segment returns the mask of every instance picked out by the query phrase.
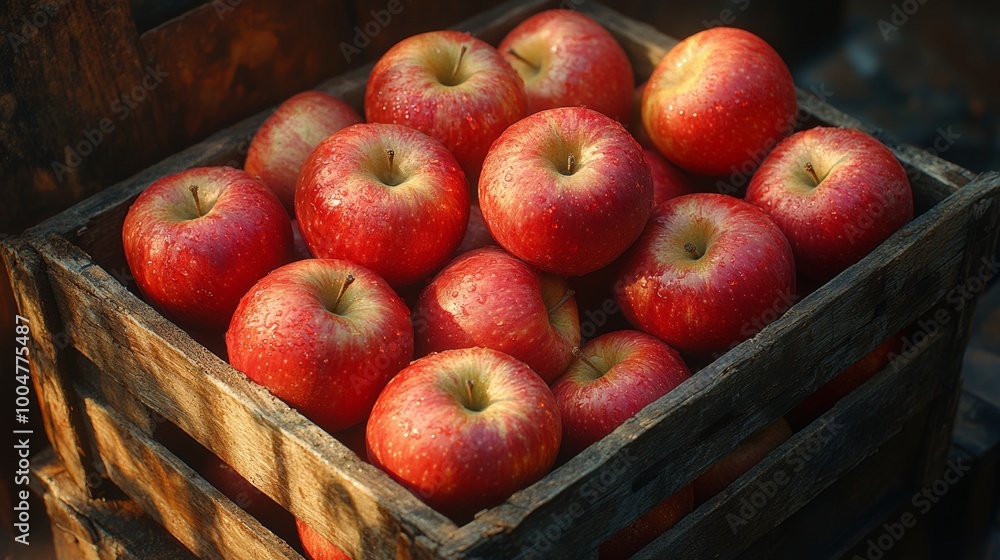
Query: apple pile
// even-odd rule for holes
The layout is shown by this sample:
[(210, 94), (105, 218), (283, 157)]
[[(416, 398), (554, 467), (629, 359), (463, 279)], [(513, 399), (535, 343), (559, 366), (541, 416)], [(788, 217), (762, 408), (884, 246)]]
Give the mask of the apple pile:
[[(541, 478), (683, 383), (708, 359), (755, 335), (794, 302), (803, 278), (823, 283), (865, 256), (913, 216), (912, 193), (903, 167), (881, 142), (857, 130), (821, 127), (792, 134), (797, 116), (795, 85), (781, 57), (759, 37), (739, 29), (713, 28), (679, 42), (638, 89), (626, 53), (606, 29), (580, 13), (552, 9), (525, 20), (495, 47), (467, 34), (444, 30), (412, 36), (393, 46), (373, 67), (364, 95), (364, 121), (345, 103), (315, 91), (291, 97), (263, 124), (250, 147), (244, 170), (202, 167), (159, 179), (130, 208), (122, 232), (126, 258), (146, 301), (188, 330), (224, 332), (229, 363), (328, 431), (348, 435), (353, 449), (428, 504), (461, 524)], [(743, 473), (792, 433), (781, 419), (602, 546), (601, 558), (632, 554)], [(883, 348), (795, 412), (796, 422), (816, 416), (885, 363)], [(745, 199), (700, 190), (710, 176), (752, 174)], [(301, 522), (298, 530), (315, 556), (341, 557)]]

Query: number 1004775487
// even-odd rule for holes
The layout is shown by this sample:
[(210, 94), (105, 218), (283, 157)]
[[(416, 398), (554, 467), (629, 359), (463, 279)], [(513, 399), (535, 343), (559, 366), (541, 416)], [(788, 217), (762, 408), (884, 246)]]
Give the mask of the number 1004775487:
[(29, 364), (29, 350), (30, 330), (27, 318), (17, 315), (15, 321), (15, 419), (18, 424), (28, 424), (29, 396), (31, 390)]

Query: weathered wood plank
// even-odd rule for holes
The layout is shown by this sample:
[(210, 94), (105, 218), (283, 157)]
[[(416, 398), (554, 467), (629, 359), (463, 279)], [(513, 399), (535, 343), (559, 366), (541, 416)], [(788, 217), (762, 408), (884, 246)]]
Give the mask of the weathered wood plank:
[(455, 525), (391, 481), (386, 474), (362, 461), (344, 446), (266, 391), (201, 347), (155, 311), (130, 294), (75, 247), (55, 235), (47, 238), (47, 263), (56, 294), (55, 299), (63, 314), (75, 318), (67, 327), (67, 333), (80, 352), (109, 375), (114, 375), (149, 407), (176, 424), (235, 468), (256, 486), (346, 550), (354, 554), (394, 555), (401, 541), (414, 548), (413, 557), (427, 556), (426, 542), (443, 542)]
[(356, 66), (340, 55), (339, 43), (352, 41), (351, 3), (346, 0), (256, 0), (244, 2), (207, 2), (142, 34), (140, 40), (143, 52), (167, 74), (157, 93), (158, 108), (167, 118), (158, 123), (157, 136), (170, 147), (170, 153), (301, 91)]
[[(39, 3), (33, 0), (10, 0), (0, 10), (0, 29), (4, 30), (4, 40), (0, 40), (0, 90), (0, 109), (4, 122), (4, 134), (0, 136), (0, 173), (4, 178), (4, 204), (0, 206), (0, 231), (19, 231), (155, 161), (157, 153), (169, 153), (170, 147), (158, 133), (155, 102), (157, 81), (148, 79), (147, 64), (155, 69), (156, 61), (143, 59), (127, 2), (116, 0), (95, 0), (88, 2)], [(132, 99), (135, 90), (143, 99)]]
[(62, 327), (62, 321), (48, 282), (44, 263), (34, 248), (23, 238), (11, 238), (3, 241), (0, 247), (14, 292), (20, 314), (27, 319), (31, 336), (28, 359), (35, 395), (38, 401), (46, 434), (68, 473), (80, 488), (87, 488), (89, 481), (99, 480), (100, 476), (93, 468), (94, 461), (89, 445), (82, 437), (84, 425), (79, 407), (69, 381), (70, 370), (62, 351), (70, 342)]
[[(605, 490), (583, 501), (583, 515), (575, 521), (573, 531), (564, 532), (551, 543), (566, 557), (599, 542), (675, 491), (753, 431), (781, 415), (804, 396), (867, 352), (876, 343), (913, 321), (962, 281), (960, 265), (968, 242), (969, 210), (980, 202), (1000, 196), (1000, 176), (990, 172), (903, 228), (868, 257), (798, 304), (754, 338), (737, 347), (546, 478), (463, 527), (446, 552), (446, 556), (506, 554), (511, 555), (531, 549), (534, 530), (575, 506), (596, 486)], [(612, 484), (602, 484), (600, 476), (609, 468), (620, 474)], [(767, 372), (800, 372), (782, 380)], [(754, 407), (738, 406), (740, 402), (761, 403)]]
[(111, 480), (142, 506), (144, 510), (200, 558), (266, 558), (301, 559), (300, 555), (246, 512), (233, 503), (191, 468), (179, 460), (154, 440), (144, 435), (127, 419), (83, 392), (83, 400), (101, 458)]
[(160, 525), (147, 516), (138, 504), (130, 500), (90, 500), (73, 481), (50, 449), (33, 457), (31, 489), (43, 497), (52, 529), (56, 557), (63, 560), (104, 560), (114, 558), (138, 558), (152, 560), (193, 560), (194, 556)]
[[(637, 554), (634, 560), (651, 560), (657, 558), (711, 557), (720, 559), (735, 558), (750, 544), (768, 532), (873, 453), (888, 439), (900, 431), (909, 419), (920, 412), (943, 388), (938, 386), (940, 370), (927, 360), (945, 350), (950, 343), (947, 337), (937, 336), (911, 356), (898, 358), (855, 392), (847, 396), (823, 417), (796, 434), (747, 474)], [(748, 517), (742, 503), (759, 504), (759, 492), (764, 492), (763, 505), (754, 508)], [(774, 495), (767, 495), (767, 488), (774, 488)]]
[[(987, 199), (981, 201), (970, 209), (972, 220), (970, 224), (965, 257), (961, 265), (965, 282), (962, 286), (963, 298), (966, 293), (971, 291), (977, 296), (985, 287), (986, 280), (995, 275), (986, 262), (982, 262), (983, 257), (996, 254), (1000, 233), (1000, 200)], [(950, 450), (951, 436), (961, 391), (961, 380), (956, 376), (946, 389), (946, 393), (934, 407), (930, 417), (928, 432), (931, 436), (926, 442), (925, 454), (921, 467), (923, 471), (922, 484), (931, 484), (938, 478)], [(969, 341), (977, 300), (975, 297), (964, 304), (952, 330), (949, 348), (942, 353), (946, 363), (942, 365), (948, 371), (959, 371), (962, 367), (965, 351)], [(950, 299), (944, 304), (953, 307), (946, 310), (952, 313), (956, 312), (955, 305)]]

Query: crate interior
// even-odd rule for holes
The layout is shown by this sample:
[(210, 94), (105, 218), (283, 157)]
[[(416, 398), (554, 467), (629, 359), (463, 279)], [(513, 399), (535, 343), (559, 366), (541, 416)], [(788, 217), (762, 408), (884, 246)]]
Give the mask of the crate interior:
[[(120, 233), (125, 214), (137, 193), (122, 197), (121, 193), (136, 190), (133, 184), (115, 187), (106, 194), (105, 200), (110, 201), (97, 216), (64, 231), (64, 238), (84, 251), (94, 263), (112, 279), (130, 291), (133, 298), (138, 295), (122, 253)], [(889, 143), (900, 154), (914, 190), (917, 216), (921, 216), (955, 190), (953, 186), (940, 181), (910, 161), (911, 151), (900, 152), (901, 147)], [(192, 150), (211, 150), (211, 158), (201, 163), (242, 163), (239, 146), (245, 144), (246, 139), (263, 117), (257, 116), (229, 131), (224, 131)], [(644, 80), (653, 66), (651, 62), (663, 54), (663, 45), (656, 46), (623, 32), (622, 28), (609, 25), (633, 60), (639, 82)], [(830, 115), (839, 115), (821, 103), (815, 104), (799, 102), (803, 117), (798, 122), (798, 129), (819, 125), (850, 124), (840, 120), (830, 121)], [(320, 89), (344, 93), (343, 97), (357, 105), (363, 88), (363, 77), (359, 73), (350, 80), (335, 80), (323, 85)], [(485, 37), (495, 44), (516, 22), (507, 18)], [(206, 354), (194, 358), (194, 364), (205, 364), (215, 360), (210, 366), (215, 372), (232, 369)], [(223, 355), (218, 337), (197, 337), (199, 342), (217, 355)], [(161, 443), (183, 455), (181, 440), (162, 436), (162, 431), (157, 437)], [(583, 462), (565, 466), (536, 485), (556, 484), (553, 479), (570, 471)], [(94, 374), (81, 376), (84, 390), (103, 394), (105, 390), (93, 385)], [(81, 370), (99, 372), (101, 368), (80, 354)], [(445, 533), (457, 529), (446, 520), (434, 519), (430, 524), (442, 527)], [(797, 445), (793, 438), (775, 452), (775, 456), (782, 456)], [(354, 456), (348, 463), (348, 469), (365, 469)], [(519, 17), (548, 6), (532, 5), (530, 9), (519, 13)], [(704, 505), (701, 510), (708, 511), (718, 506), (719, 499)], [(353, 455), (353, 451), (337, 445), (336, 453)], [(154, 173), (143, 176), (142, 182), (146, 184), (157, 178)], [(720, 425), (707, 427), (706, 433), (726, 428)], [(761, 465), (754, 471), (759, 476), (769, 465)], [(621, 20), (613, 19), (601, 22), (621, 25)], [(187, 342), (178, 343), (183, 351), (190, 347)], [(278, 496), (283, 501), (292, 501), (293, 496)], [(927, 346), (920, 353), (928, 353), (933, 346)], [(218, 150), (221, 138), (226, 149)], [(809, 94), (804, 93), (800, 100), (807, 99)], [(669, 406), (661, 402), (651, 406)], [(205, 413), (210, 418), (209, 409), (206, 404)], [(107, 372), (117, 377), (121, 372)], [(195, 462), (199, 460), (192, 456), (188, 461)], [(161, 422), (161, 426), (168, 426), (170, 422)], [(748, 478), (753, 479), (755, 473), (749, 473)], [(761, 423), (772, 420), (760, 418)], [(135, 387), (125, 389), (135, 392)], [(355, 536), (362, 539), (373, 537)], [(824, 288), (816, 292), (821, 295)]]

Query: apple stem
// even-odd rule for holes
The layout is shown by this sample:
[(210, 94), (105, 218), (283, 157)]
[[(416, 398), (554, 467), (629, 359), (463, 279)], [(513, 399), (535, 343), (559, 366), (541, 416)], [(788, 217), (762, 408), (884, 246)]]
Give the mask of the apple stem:
[(699, 252), (694, 244), (690, 242), (686, 242), (684, 245), (684, 250), (694, 257), (695, 259), (699, 259), (703, 256)]
[(389, 173), (391, 177), (393, 173), (394, 150), (390, 148), (386, 150), (387, 157), (389, 166)]
[(347, 289), (354, 281), (355, 279), (352, 274), (348, 274), (341, 286), (339, 290), (336, 298), (333, 304), (333, 309), (337, 309), (341, 300)]
[(575, 295), (575, 291), (569, 288), (564, 294), (560, 300), (556, 302), (553, 306), (548, 309), (548, 314), (552, 313), (561, 306), (569, 299)]
[(200, 201), (198, 194), (199, 188), (197, 185), (190, 185), (189, 189), (194, 199), (197, 214), (200, 217), (204, 215), (201, 208)]
[(467, 46), (463, 45), (461, 48), (459, 57), (458, 58), (451, 74), (451, 82), (454, 83), (463, 58), (467, 50)]
[(570, 175), (574, 173), (575, 165), (575, 158), (573, 154), (569, 154), (567, 158), (567, 175)]
[(513, 56), (517, 59), (530, 67), (537, 72), (537, 71), (541, 70), (539, 66), (534, 64), (517, 53), (513, 48), (509, 48), (507, 52)]
[(820, 183), (820, 179), (819, 179), (811, 162), (807, 162), (804, 167), (805, 169), (815, 181), (817, 185)]
[(471, 379), (467, 379), (466, 382), (467, 393), (469, 398), (469, 403), (468, 408), (472, 409), (475, 407), (474, 388), (474, 381)]
[(582, 350), (578, 347), (574, 347), (572, 350), (573, 355), (599, 375), (603, 375), (603, 372), (596, 365), (593, 361), (583, 354)]

